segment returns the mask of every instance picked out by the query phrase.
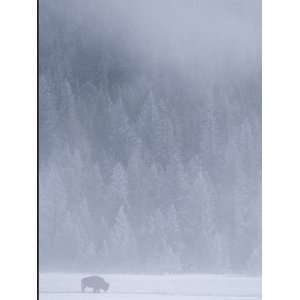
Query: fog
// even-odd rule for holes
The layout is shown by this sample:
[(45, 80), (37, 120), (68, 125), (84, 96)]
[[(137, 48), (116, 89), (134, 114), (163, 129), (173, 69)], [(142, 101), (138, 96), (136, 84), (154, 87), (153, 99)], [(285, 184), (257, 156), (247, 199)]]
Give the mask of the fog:
[(261, 270), (261, 4), (259, 0), (205, 0), (173, 1), (113, 0), (40, 0), (39, 75), (40, 216), (40, 269), (55, 271), (85, 271), (139, 273), (190, 272), (259, 274)]

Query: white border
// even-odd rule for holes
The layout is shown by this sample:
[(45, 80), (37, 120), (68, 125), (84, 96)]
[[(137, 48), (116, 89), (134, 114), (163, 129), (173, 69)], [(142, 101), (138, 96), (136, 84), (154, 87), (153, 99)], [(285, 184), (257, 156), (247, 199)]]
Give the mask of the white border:
[(285, 300), (300, 299), (300, 204), (300, 113), (299, 107), (300, 95), (300, 29), (300, 1), (293, 1), (263, 0), (263, 279), (262, 283), (263, 289), (262, 300)]
[(37, 67), (36, 58), (36, 30), (36, 0), (21, 1), (0, 1), (0, 8), (0, 149), (0, 277), (1, 287), (0, 298), (5, 300), (12, 299), (37, 299), (36, 234), (37, 219), (36, 208), (36, 170), (37, 166), (36, 139), (36, 71)]

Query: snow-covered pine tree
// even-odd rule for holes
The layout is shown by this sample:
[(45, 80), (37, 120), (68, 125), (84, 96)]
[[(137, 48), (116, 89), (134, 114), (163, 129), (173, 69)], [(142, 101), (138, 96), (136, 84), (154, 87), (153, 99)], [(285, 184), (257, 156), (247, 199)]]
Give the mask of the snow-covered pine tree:
[(40, 156), (40, 160), (43, 165), (47, 163), (49, 158), (50, 157), (55, 146), (57, 146), (58, 132), (58, 111), (56, 105), (56, 97), (55, 93), (51, 79), (47, 75), (43, 75), (39, 80), (39, 136)]
[(178, 218), (178, 216), (176, 208), (174, 205), (171, 205), (167, 212), (166, 221), (166, 235), (168, 243), (168, 244), (171, 248), (173, 250), (174, 254), (177, 254), (179, 258), (182, 253), (184, 246), (182, 238), (182, 234)]
[(40, 237), (41, 257), (41, 261), (43, 264), (43, 259), (54, 265), (61, 258), (61, 254), (59, 250), (61, 240), (58, 238), (62, 230), (62, 225), (67, 217), (68, 210), (67, 203), (67, 193), (61, 176), (60, 167), (54, 163), (51, 163), (48, 168), (43, 170), (40, 175), (40, 187), (43, 192), (41, 194), (39, 199), (40, 203), (40, 212), (39, 216), (40, 224)]
[(110, 244), (111, 258), (114, 262), (115, 265), (118, 265), (118, 268), (124, 271), (128, 270), (128, 267), (134, 268), (136, 266), (137, 254), (138, 256), (137, 249), (137, 245), (133, 230), (128, 220), (123, 204), (119, 209), (119, 210), (116, 216), (115, 221), (111, 233), (110, 240)]
[(110, 140), (111, 152), (114, 153), (115, 159), (124, 163), (127, 162), (135, 144), (136, 138), (135, 134), (130, 125), (129, 119), (125, 110), (122, 98), (118, 98), (115, 103), (110, 104)]
[(105, 204), (107, 211), (107, 217), (109, 218), (113, 218), (117, 214), (118, 210), (123, 203), (127, 202), (128, 196), (128, 180), (127, 173), (125, 169), (121, 163), (117, 163), (114, 167), (112, 176), (108, 187), (107, 188), (107, 198)]

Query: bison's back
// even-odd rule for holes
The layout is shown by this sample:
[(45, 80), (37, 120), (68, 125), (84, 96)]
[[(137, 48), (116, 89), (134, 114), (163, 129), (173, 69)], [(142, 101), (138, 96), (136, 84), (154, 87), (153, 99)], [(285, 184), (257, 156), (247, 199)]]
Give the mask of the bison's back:
[(89, 276), (87, 277), (86, 277), (82, 279), (82, 283), (86, 286), (92, 287), (99, 286), (103, 286), (105, 282), (103, 278), (98, 276)]

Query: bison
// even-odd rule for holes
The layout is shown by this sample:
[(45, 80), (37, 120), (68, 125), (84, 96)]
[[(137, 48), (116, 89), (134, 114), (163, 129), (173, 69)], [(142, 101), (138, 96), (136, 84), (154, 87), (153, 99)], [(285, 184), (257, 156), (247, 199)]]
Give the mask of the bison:
[(89, 276), (81, 279), (81, 291), (84, 292), (86, 287), (93, 288), (93, 292), (96, 293), (101, 291), (99, 290), (107, 291), (109, 287), (109, 283), (106, 282), (102, 277), (96, 276)]

